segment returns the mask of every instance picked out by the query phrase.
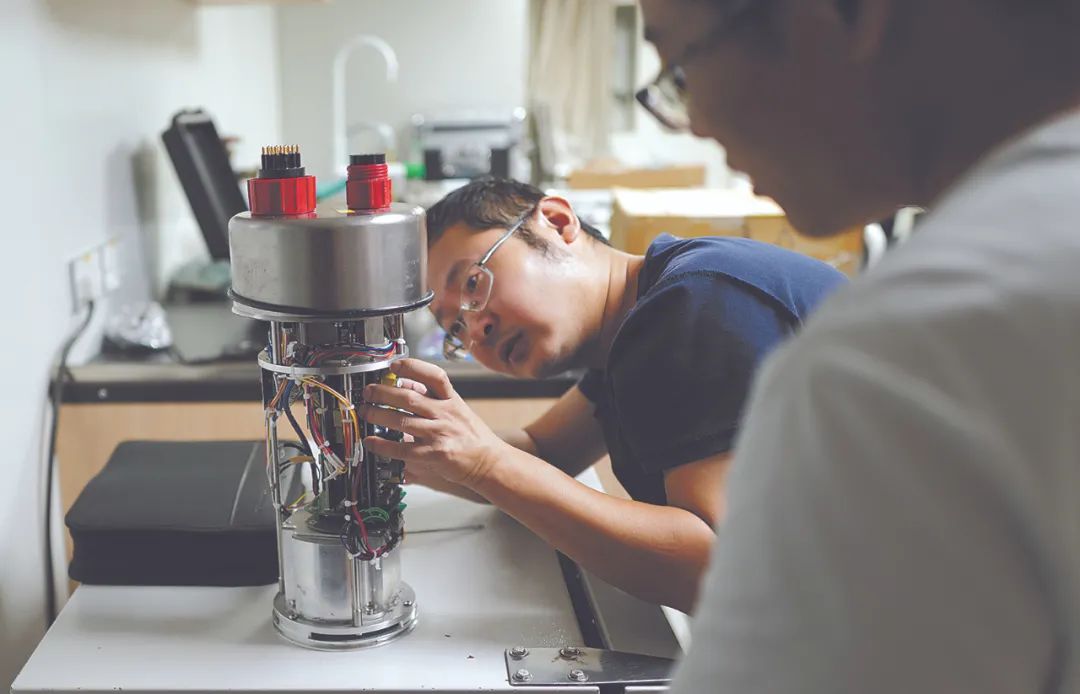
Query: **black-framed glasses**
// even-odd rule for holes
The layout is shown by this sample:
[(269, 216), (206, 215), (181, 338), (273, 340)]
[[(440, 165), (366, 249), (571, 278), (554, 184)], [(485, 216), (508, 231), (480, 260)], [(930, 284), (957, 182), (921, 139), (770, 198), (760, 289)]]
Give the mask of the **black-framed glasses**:
[(767, 0), (733, 0), (717, 25), (704, 36), (686, 46), (679, 58), (664, 68), (653, 81), (635, 93), (635, 98), (654, 118), (670, 131), (683, 132), (690, 130), (689, 103), (684, 67), (702, 54), (739, 25), (741, 20), (750, 14), (750, 10), (762, 7)]
[(486, 308), (491, 295), (494, 282), (494, 274), (487, 264), (496, 251), (516, 232), (521, 229), (536, 209), (534, 207), (517, 219), (480, 259), (471, 265), (466, 273), (461, 285), (459, 307), (459, 314), (444, 337), (443, 346), (444, 357), (450, 360), (466, 359), (473, 342), (468, 338), (468, 327), (465, 320), (465, 312), (480, 312)]

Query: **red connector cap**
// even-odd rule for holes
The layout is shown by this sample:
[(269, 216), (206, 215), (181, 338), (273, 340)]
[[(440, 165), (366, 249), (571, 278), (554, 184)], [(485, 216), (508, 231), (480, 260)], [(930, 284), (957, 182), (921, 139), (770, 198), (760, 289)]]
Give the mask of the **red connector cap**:
[(373, 212), (388, 210), (392, 202), (392, 186), (384, 154), (369, 154), (367, 155), (351, 155), (347, 174), (346, 192), (348, 208), (353, 211)]
[(314, 176), (305, 175), (298, 146), (274, 146), (262, 148), (262, 167), (257, 178), (248, 179), (247, 184), (250, 209), (253, 216), (283, 216), (308, 214), (314, 211), (316, 204), (316, 180)]

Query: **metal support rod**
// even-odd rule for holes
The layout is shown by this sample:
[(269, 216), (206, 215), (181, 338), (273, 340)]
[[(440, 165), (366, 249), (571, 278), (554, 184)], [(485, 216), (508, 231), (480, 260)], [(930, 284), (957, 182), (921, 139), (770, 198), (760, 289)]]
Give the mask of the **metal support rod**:
[(272, 362), (279, 365), (283, 363), (283, 347), (281, 337), (281, 324), (275, 321), (270, 323), (269, 330), (269, 355)]
[(352, 623), (354, 627), (361, 627), (363, 622), (363, 601), (362, 599), (363, 589), (361, 584), (363, 571), (361, 564), (358, 560), (349, 556), (345, 556), (348, 563), (347, 572), (351, 578)]
[[(349, 571), (351, 575), (351, 594), (353, 626), (358, 627), (362, 626), (362, 621), (364, 598), (363, 578), (365, 573), (362, 564), (355, 558), (347, 556), (346, 560), (350, 563)], [(352, 491), (358, 488), (356, 476), (360, 474), (361, 465), (353, 460), (353, 450), (345, 451), (347, 471), (346, 476), (349, 492), (348, 499), (352, 500)], [(342, 394), (348, 402), (350, 407), (353, 406), (352, 397), (352, 378), (350, 374), (345, 374), (342, 378), (343, 387)], [(349, 426), (344, 420), (350, 417), (349, 413), (343, 411), (342, 427)], [(354, 447), (359, 445), (358, 441), (354, 441)], [(363, 433), (358, 431), (357, 436)]]
[(283, 553), (281, 529), (283, 521), (283, 516), (278, 455), (277, 424), (277, 411), (267, 410), (266, 419), (267, 437), (266, 435), (267, 463), (270, 473), (271, 493), (275, 516), (276, 529), (275, 534), (278, 565), (279, 569), (278, 574), (279, 591), (283, 594), (285, 590)]
[(363, 620), (363, 616), (371, 613), (369, 606), (372, 589), (369, 572), (368, 562), (354, 560), (354, 569), (358, 577), (357, 586), (357, 592), (354, 596), (356, 603), (356, 608), (359, 612), (361, 616), (361, 623)]

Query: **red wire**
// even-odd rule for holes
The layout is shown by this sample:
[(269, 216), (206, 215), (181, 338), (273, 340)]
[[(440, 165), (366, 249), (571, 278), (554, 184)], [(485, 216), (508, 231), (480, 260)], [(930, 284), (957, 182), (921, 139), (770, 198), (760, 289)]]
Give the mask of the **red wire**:
[(334, 348), (314, 352), (307, 362), (308, 367), (329, 358), (334, 357), (379, 356), (384, 357), (394, 355), (397, 351), (398, 347), (397, 343), (391, 343), (390, 347), (384, 351), (373, 350), (369, 351), (358, 350), (332, 349)]
[(370, 548), (370, 542), (366, 526), (355, 506), (352, 507), (352, 513), (358, 525), (361, 534), (362, 542), (365, 552), (370, 555), (374, 553)]

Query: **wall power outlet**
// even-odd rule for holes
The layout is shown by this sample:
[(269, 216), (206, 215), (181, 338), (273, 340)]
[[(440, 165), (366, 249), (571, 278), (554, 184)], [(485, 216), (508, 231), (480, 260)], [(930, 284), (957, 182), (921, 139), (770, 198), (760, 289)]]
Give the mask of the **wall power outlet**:
[(119, 243), (115, 238), (91, 248), (72, 259), (69, 264), (69, 270), (73, 308), (76, 313), (82, 311), (89, 302), (100, 300), (105, 294), (118, 288), (121, 281), (121, 272), (119, 258)]

